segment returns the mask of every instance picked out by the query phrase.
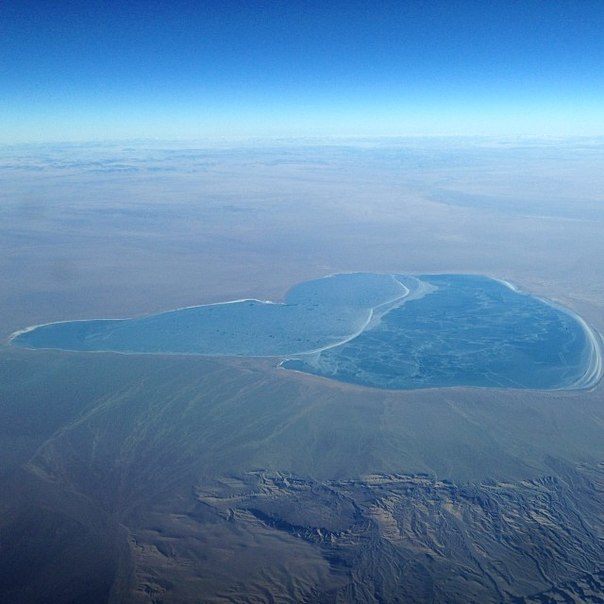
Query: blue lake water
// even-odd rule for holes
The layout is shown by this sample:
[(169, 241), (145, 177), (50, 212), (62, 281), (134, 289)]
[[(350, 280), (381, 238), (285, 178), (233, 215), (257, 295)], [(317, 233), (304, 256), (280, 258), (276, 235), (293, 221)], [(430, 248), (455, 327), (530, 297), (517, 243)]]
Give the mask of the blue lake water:
[(194, 354), (217, 356), (278, 357), (284, 368), (366, 386), (388, 389), (409, 389), (458, 386), (499, 387), (543, 389), (590, 387), (601, 377), (600, 339), (579, 317), (538, 298), (517, 291), (502, 282), (482, 276), (466, 275), (436, 275), (414, 276), (356, 273), (336, 275), (299, 284), (290, 290), (283, 304), (249, 300), (186, 308), (138, 318), (115, 320), (70, 321), (34, 327), (14, 335), (12, 345), (32, 348), (133, 353)]

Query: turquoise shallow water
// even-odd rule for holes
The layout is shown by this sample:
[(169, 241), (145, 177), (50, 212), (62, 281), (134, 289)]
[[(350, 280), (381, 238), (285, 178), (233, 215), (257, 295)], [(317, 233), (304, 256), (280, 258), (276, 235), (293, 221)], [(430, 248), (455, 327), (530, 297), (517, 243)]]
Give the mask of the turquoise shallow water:
[(283, 367), (342, 381), (386, 389), (408, 389), (457, 386), (502, 387), (541, 389), (589, 387), (599, 379), (601, 371), (599, 339), (578, 317), (537, 298), (517, 291), (500, 281), (475, 275), (442, 275), (410, 276), (357, 273), (333, 276), (300, 284), (290, 290), (283, 304), (248, 300), (187, 308), (139, 318), (115, 320), (70, 321), (39, 326), (16, 334), (11, 341), (15, 346), (83, 351), (279, 357)]

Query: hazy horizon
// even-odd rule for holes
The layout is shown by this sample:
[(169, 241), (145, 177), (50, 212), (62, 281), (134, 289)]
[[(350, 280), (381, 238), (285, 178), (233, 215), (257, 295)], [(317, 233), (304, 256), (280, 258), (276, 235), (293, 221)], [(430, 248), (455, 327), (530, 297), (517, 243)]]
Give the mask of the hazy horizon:
[(0, 600), (9, 604), (249, 602), (392, 603), (604, 601), (604, 386), (601, 349), (604, 317), (604, 0), (288, 0), (122, 0), (5, 0), (0, 9)]
[(0, 143), (65, 141), (94, 139), (236, 137), (490, 135), (604, 135), (604, 80), (601, 73), (604, 56), (604, 5), (599, 1), (531, 0), (520, 3), (455, 0), (368, 3), (295, 1), (285, 4), (239, 1), (212, 4), (183, 1), (167, 4), (131, 0), (127, 3), (65, 2), (58, 7), (36, 0), (8, 0), (1, 9), (0, 130)]

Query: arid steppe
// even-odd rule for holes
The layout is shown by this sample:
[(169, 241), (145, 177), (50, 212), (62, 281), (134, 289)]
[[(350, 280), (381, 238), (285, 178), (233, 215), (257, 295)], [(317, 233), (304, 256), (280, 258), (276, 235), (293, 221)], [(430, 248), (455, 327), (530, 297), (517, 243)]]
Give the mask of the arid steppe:
[(10, 333), (31, 325), (62, 320), (131, 317), (185, 306), (251, 297), (279, 301), (295, 283), (339, 272), (358, 271), (412, 274), (467, 273), (491, 275), (573, 310), (598, 331), (604, 333), (603, 140), (408, 139), (404, 140), (275, 142), (270, 145), (141, 144), (2, 147), (0, 151), (0, 272), (3, 284), (0, 296), (0, 531), (0, 599), (5, 602), (499, 602), (604, 601), (604, 391), (601, 383), (589, 390), (554, 391), (454, 388), (394, 392), (356, 386), (281, 369), (274, 360), (25, 350), (8, 345)]

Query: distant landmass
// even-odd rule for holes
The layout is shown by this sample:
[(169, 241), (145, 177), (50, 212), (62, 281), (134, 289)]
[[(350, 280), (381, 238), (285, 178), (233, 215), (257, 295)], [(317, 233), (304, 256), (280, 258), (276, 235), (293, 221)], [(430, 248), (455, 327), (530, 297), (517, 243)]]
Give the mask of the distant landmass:
[(213, 356), (277, 357), (284, 368), (366, 386), (388, 389), (409, 389), (460, 386), (548, 389), (571, 389), (592, 387), (602, 375), (600, 337), (580, 317), (547, 301), (521, 292), (506, 282), (479, 275), (433, 275), (409, 276), (394, 274), (350, 273), (304, 282), (291, 289), (282, 303), (249, 299), (183, 308), (140, 318), (59, 322), (27, 328), (12, 335), (12, 345), (29, 348), (152, 354), (191, 354)]

